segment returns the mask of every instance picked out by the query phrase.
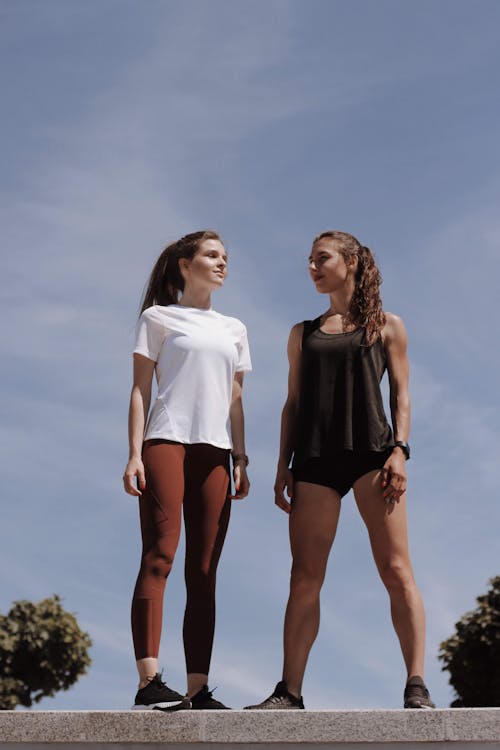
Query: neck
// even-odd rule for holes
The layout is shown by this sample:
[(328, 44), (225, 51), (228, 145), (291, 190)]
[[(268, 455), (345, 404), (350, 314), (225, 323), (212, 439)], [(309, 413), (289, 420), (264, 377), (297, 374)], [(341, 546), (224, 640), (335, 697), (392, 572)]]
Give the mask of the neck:
[(198, 308), (204, 310), (210, 310), (212, 306), (211, 301), (211, 292), (206, 290), (190, 288), (185, 287), (181, 297), (178, 303), (182, 306)]
[(330, 301), (330, 308), (327, 312), (328, 315), (339, 315), (343, 317), (348, 313), (354, 292), (354, 281), (348, 281), (343, 288), (329, 293)]

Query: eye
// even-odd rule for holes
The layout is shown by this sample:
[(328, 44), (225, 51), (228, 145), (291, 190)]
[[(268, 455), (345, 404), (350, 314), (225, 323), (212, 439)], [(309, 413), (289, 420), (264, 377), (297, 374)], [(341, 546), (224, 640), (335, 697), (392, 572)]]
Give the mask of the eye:
[(329, 256), (325, 254), (321, 254), (315, 257), (311, 256), (308, 261), (310, 265), (313, 261), (317, 266), (322, 264), (328, 260), (330, 256)]

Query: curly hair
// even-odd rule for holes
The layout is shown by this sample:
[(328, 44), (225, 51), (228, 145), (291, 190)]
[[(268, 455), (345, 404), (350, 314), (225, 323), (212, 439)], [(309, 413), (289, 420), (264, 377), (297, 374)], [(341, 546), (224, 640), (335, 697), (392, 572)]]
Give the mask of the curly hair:
[(338, 249), (346, 262), (355, 257), (359, 260), (355, 277), (355, 288), (346, 318), (346, 322), (365, 329), (367, 343), (372, 344), (378, 337), (386, 321), (379, 290), (382, 279), (373, 254), (368, 247), (364, 246), (351, 234), (335, 230), (323, 232), (314, 238), (313, 245), (319, 240), (325, 238), (332, 239), (337, 243)]
[(180, 294), (184, 289), (184, 279), (179, 268), (179, 260), (183, 258), (191, 260), (199, 249), (202, 242), (208, 239), (222, 240), (216, 232), (211, 230), (204, 230), (185, 235), (178, 240), (167, 245), (157, 260), (150, 275), (142, 303), (140, 313), (154, 304), (164, 305), (177, 304)]

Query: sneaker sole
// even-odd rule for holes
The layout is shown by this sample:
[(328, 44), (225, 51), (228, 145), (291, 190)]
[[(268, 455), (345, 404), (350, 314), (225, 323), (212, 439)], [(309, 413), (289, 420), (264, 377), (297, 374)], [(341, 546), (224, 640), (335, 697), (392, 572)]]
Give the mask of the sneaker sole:
[(404, 707), (406, 709), (413, 709), (422, 710), (420, 709), (427, 710), (431, 710), (435, 709), (435, 706), (425, 705), (420, 704), (416, 705), (409, 705), (405, 704)]
[(305, 707), (297, 706), (288, 706), (284, 707), (276, 706), (269, 707), (255, 706), (247, 706), (242, 709), (245, 710), (252, 710), (265, 711), (274, 710), (272, 711), (281, 710), (305, 710)]
[(215, 710), (233, 710), (229, 707), (225, 706), (212, 707), (206, 706), (202, 707), (192, 706), (192, 710), (198, 711)]
[(191, 709), (191, 703), (189, 699), (184, 699), (180, 701), (164, 702), (154, 703), (146, 705), (144, 704), (137, 704), (132, 706), (131, 710), (149, 710), (172, 711), (187, 709)]

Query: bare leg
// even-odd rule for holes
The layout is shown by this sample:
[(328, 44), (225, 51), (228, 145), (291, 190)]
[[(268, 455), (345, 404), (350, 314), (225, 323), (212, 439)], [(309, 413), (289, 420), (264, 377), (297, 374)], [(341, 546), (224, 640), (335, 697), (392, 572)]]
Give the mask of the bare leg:
[(145, 687), (151, 679), (155, 676), (158, 671), (158, 659), (150, 657), (146, 657), (146, 658), (138, 660), (136, 662), (139, 675), (139, 688)]
[(284, 633), (284, 657), (283, 678), (290, 693), (297, 697), (301, 697), (302, 683), (308, 656), (318, 632), (320, 617), (320, 590), (323, 582), (330, 549), (334, 540), (340, 512), (340, 495), (330, 488), (306, 482), (297, 482), (290, 517), (290, 541), (293, 561), (291, 575), (289, 598), (285, 616)]
[(400, 643), (408, 675), (419, 675), (423, 678), (425, 647), (425, 613), (420, 593), (415, 581), (409, 555), (406, 507), (406, 493), (394, 504), (385, 502), (382, 496), (380, 471), (372, 471), (360, 478), (354, 485), (354, 492), (357, 505), (368, 531), (372, 550), (377, 568), (390, 597), (392, 621)]

